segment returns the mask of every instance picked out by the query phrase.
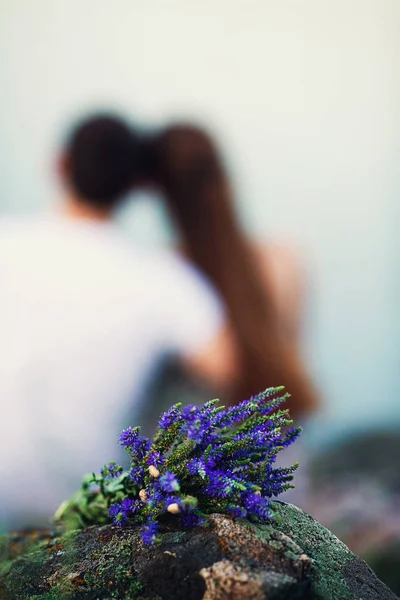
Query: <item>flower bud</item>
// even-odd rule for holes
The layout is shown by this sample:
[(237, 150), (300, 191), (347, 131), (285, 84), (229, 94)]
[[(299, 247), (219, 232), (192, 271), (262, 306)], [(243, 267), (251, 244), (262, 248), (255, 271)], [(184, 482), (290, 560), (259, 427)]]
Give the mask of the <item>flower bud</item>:
[(150, 475), (155, 478), (158, 478), (160, 474), (159, 470), (153, 465), (150, 465), (148, 469)]
[(139, 496), (140, 500), (144, 503), (146, 503), (147, 499), (147, 491), (145, 489), (141, 489), (139, 492)]
[(176, 503), (172, 503), (167, 507), (167, 511), (172, 514), (178, 514), (180, 511), (179, 505)]

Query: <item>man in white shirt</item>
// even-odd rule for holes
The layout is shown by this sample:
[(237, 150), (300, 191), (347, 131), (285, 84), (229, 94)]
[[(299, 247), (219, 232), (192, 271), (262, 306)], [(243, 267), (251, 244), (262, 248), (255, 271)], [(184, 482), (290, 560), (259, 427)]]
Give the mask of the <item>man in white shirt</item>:
[(129, 414), (133, 425), (134, 411), (150, 374), (158, 359), (167, 353), (174, 353), (206, 376), (219, 377), (212, 359), (212, 345), (221, 333), (222, 311), (218, 299), (204, 278), (184, 261), (173, 254), (144, 255), (134, 248), (111, 221), (118, 200), (134, 180), (135, 146), (130, 130), (118, 120), (103, 117), (86, 122), (71, 138), (62, 170), (69, 194), (61, 215), (0, 222), (0, 527), (37, 525), (49, 518), (60, 503), (78, 489), (83, 474), (99, 470), (105, 462), (118, 457), (117, 440), (124, 416)]

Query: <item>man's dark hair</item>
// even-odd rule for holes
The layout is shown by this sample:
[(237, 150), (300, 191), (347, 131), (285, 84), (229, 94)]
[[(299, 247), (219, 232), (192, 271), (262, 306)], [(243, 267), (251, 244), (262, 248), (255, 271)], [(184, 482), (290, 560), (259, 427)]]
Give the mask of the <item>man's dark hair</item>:
[(68, 141), (66, 150), (68, 169), (69, 184), (82, 200), (100, 208), (112, 208), (119, 199), (129, 190), (140, 167), (139, 150), (139, 137), (122, 119), (109, 115), (98, 115), (83, 121), (75, 127)]

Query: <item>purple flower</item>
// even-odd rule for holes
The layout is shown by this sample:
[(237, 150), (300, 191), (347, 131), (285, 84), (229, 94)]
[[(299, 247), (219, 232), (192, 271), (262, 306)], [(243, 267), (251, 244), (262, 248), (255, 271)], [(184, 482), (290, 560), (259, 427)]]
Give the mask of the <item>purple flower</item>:
[(128, 427), (128, 429), (124, 429), (120, 436), (119, 441), (121, 445), (125, 448), (129, 449), (131, 453), (140, 459), (148, 452), (151, 445), (149, 439), (145, 437), (139, 435), (140, 427)]
[(112, 504), (109, 510), (109, 515), (114, 518), (115, 517), (119, 514), (121, 507), (121, 505), (119, 504)]
[(204, 523), (204, 518), (203, 518), (194, 512), (192, 511), (185, 511), (181, 516), (181, 521), (184, 527), (187, 528), (201, 527)]
[(118, 526), (122, 526), (126, 524), (127, 520), (127, 516), (123, 509), (122, 508), (121, 504), (117, 503), (117, 504), (112, 505), (109, 510), (109, 514), (112, 519), (114, 524)]
[(172, 406), (169, 410), (162, 414), (159, 420), (159, 428), (164, 431), (168, 429), (171, 425), (180, 421), (182, 417), (180, 410), (180, 404), (175, 404), (177, 405)]
[(199, 474), (200, 476), (205, 477), (206, 474), (205, 469), (205, 464), (203, 459), (199, 458), (196, 458), (189, 461), (188, 462), (186, 466), (188, 470), (191, 475)]
[(111, 462), (107, 465), (105, 465), (101, 473), (103, 477), (106, 477), (115, 478), (122, 474), (123, 470), (122, 466), (118, 465), (114, 462)]
[(204, 425), (200, 419), (198, 419), (188, 424), (186, 431), (187, 437), (198, 444), (201, 444), (205, 436), (208, 427)]
[(264, 521), (270, 519), (272, 514), (269, 503), (267, 499), (255, 493), (251, 492), (243, 494), (243, 499), (244, 507), (246, 508), (248, 517), (255, 518), (258, 520)]
[(121, 503), (122, 510), (126, 516), (131, 515), (137, 512), (142, 506), (142, 504), (139, 500), (135, 499), (125, 498)]
[(149, 450), (151, 445), (150, 440), (145, 437), (139, 436), (140, 427), (130, 428), (123, 431), (120, 436), (120, 445), (128, 449), (132, 456), (136, 457), (138, 460), (142, 459)]
[(159, 527), (157, 523), (153, 520), (149, 519), (147, 524), (143, 530), (142, 533), (142, 538), (144, 543), (148, 545), (152, 545), (156, 540), (157, 535)]
[(130, 478), (136, 485), (140, 486), (143, 484), (143, 480), (145, 475), (145, 472), (143, 468), (139, 465), (133, 465), (130, 471)]
[(230, 514), (237, 518), (245, 518), (247, 515), (247, 511), (244, 507), (240, 506), (231, 506), (227, 509), (229, 513)]
[(199, 414), (200, 411), (198, 407), (194, 405), (190, 404), (187, 404), (182, 411), (182, 418), (186, 421), (191, 421), (195, 419), (196, 419)]
[(213, 419), (212, 421), (213, 412), (212, 408), (208, 407), (201, 409), (193, 405), (187, 405), (182, 412), (183, 419), (185, 422), (182, 427), (181, 431), (185, 433), (189, 439), (196, 442), (196, 444), (205, 444), (206, 446), (211, 442), (210, 433), (213, 427)]
[(152, 451), (154, 452), (150, 452), (147, 458), (147, 463), (149, 466), (152, 465), (159, 469), (163, 466), (165, 462), (165, 458), (157, 451)]
[(164, 500), (164, 495), (162, 491), (159, 486), (160, 485), (154, 484), (153, 485), (147, 496), (147, 506), (151, 508), (153, 508), (160, 505)]
[(178, 481), (176, 477), (173, 473), (169, 472), (165, 472), (165, 474), (160, 477), (159, 482), (161, 488), (166, 492), (177, 492), (180, 490), (180, 486)]
[(120, 442), (121, 446), (126, 447), (132, 447), (137, 439), (139, 435), (140, 428), (139, 427), (135, 427), (135, 428), (130, 427), (124, 430), (123, 430), (120, 436)]

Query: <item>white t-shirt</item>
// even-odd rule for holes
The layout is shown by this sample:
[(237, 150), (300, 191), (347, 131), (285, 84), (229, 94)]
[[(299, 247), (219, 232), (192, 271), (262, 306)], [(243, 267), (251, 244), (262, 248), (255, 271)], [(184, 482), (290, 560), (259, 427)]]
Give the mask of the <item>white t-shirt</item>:
[(167, 353), (186, 355), (203, 349), (218, 332), (222, 322), (221, 306), (211, 287), (199, 273), (176, 255), (165, 252), (154, 255), (140, 253), (112, 224), (70, 220), (60, 217), (43, 217), (22, 221), (0, 222), (0, 523), (23, 525), (32, 515), (36, 525), (41, 518), (49, 518), (58, 505), (78, 489), (83, 474), (99, 470), (105, 462), (118, 457), (118, 436), (124, 414), (130, 413), (134, 422), (134, 410), (150, 372), (157, 360)]

